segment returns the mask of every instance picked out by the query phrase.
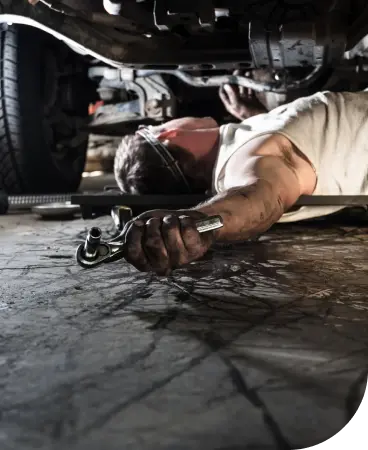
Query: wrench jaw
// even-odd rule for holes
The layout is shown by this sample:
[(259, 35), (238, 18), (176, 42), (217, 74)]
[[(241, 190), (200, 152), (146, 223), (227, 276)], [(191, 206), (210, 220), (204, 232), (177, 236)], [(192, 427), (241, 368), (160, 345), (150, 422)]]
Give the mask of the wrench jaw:
[(99, 266), (104, 263), (108, 263), (112, 262), (117, 261), (124, 258), (124, 244), (120, 242), (112, 242), (108, 243), (104, 242), (100, 242), (93, 252), (86, 252), (86, 244), (80, 244), (77, 249), (75, 257), (78, 264), (83, 268), (87, 269), (91, 269)]
[(109, 245), (105, 243), (100, 243), (93, 253), (93, 256), (86, 255), (85, 248), (85, 243), (81, 243), (78, 247), (76, 251), (75, 257), (78, 264), (83, 268), (87, 269), (91, 269), (97, 267), (105, 262), (108, 262), (109, 258), (111, 255), (111, 250)]

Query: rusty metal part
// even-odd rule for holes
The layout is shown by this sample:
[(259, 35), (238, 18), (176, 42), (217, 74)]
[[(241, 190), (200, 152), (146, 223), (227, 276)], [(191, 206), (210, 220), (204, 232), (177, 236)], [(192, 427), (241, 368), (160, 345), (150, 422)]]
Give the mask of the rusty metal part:
[(341, 61), (346, 47), (346, 29), (340, 14), (331, 14), (321, 20), (311, 21), (296, 21), (282, 25), (272, 24), (266, 26), (261, 22), (250, 22), (249, 45), (255, 67), (260, 68), (269, 67), (276, 70), (284, 69), (288, 67), (310, 67), (331, 66)]
[[(84, 268), (94, 268), (104, 263), (110, 263), (124, 258), (125, 252), (125, 245), (124, 236), (120, 236), (115, 240), (108, 242), (101, 241), (101, 229), (94, 227), (88, 233), (85, 243), (79, 245), (76, 252), (76, 260), (79, 265)], [(199, 233), (203, 233), (215, 230), (223, 227), (223, 221), (221, 216), (212, 216), (196, 222), (196, 227)]]

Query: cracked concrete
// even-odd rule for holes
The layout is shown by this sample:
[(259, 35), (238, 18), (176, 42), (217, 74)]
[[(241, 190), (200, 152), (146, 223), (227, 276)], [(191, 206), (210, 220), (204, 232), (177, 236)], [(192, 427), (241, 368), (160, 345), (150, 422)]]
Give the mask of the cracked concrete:
[(108, 217), (94, 221), (44, 222), (29, 216), (10, 215), (0, 218), (1, 353), (0, 358), (1, 404), (0, 449), (151, 450), (240, 450), (305, 448), (322, 442), (338, 432), (354, 415), (364, 393), (368, 372), (367, 227), (315, 224), (277, 227), (262, 237), (259, 242), (217, 248), (203, 260), (177, 272), (169, 279), (138, 273), (124, 262), (107, 265), (93, 271), (84, 271), (73, 262), (75, 248), (93, 223), (112, 234), (112, 223)]

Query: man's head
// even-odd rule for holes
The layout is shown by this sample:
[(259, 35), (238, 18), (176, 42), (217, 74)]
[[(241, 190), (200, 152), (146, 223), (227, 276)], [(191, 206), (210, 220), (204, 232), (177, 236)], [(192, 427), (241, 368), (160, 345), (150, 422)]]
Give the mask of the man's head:
[[(125, 136), (117, 151), (115, 159), (115, 177), (120, 188), (124, 193), (133, 194), (184, 194), (190, 192), (182, 178), (177, 174), (177, 170), (183, 173), (185, 181), (189, 184), (191, 193), (203, 192), (210, 188), (212, 171), (217, 152), (216, 145), (218, 138), (218, 125), (213, 118), (183, 118), (173, 120), (162, 125), (139, 131), (134, 135)], [(176, 164), (164, 156), (169, 151), (169, 159), (175, 160)]]

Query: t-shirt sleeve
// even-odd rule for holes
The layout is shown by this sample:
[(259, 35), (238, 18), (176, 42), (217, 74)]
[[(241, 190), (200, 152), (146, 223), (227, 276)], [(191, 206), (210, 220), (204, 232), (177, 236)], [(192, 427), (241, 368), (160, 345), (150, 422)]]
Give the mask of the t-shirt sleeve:
[(322, 155), (327, 141), (334, 140), (337, 130), (335, 127), (336, 119), (336, 115), (333, 110), (334, 96), (330, 96), (329, 93), (319, 93), (312, 96), (301, 98), (288, 105), (286, 109), (281, 114), (285, 116), (284, 124), (275, 132), (284, 136), (290, 140), (306, 157), (312, 164), (318, 175)]

